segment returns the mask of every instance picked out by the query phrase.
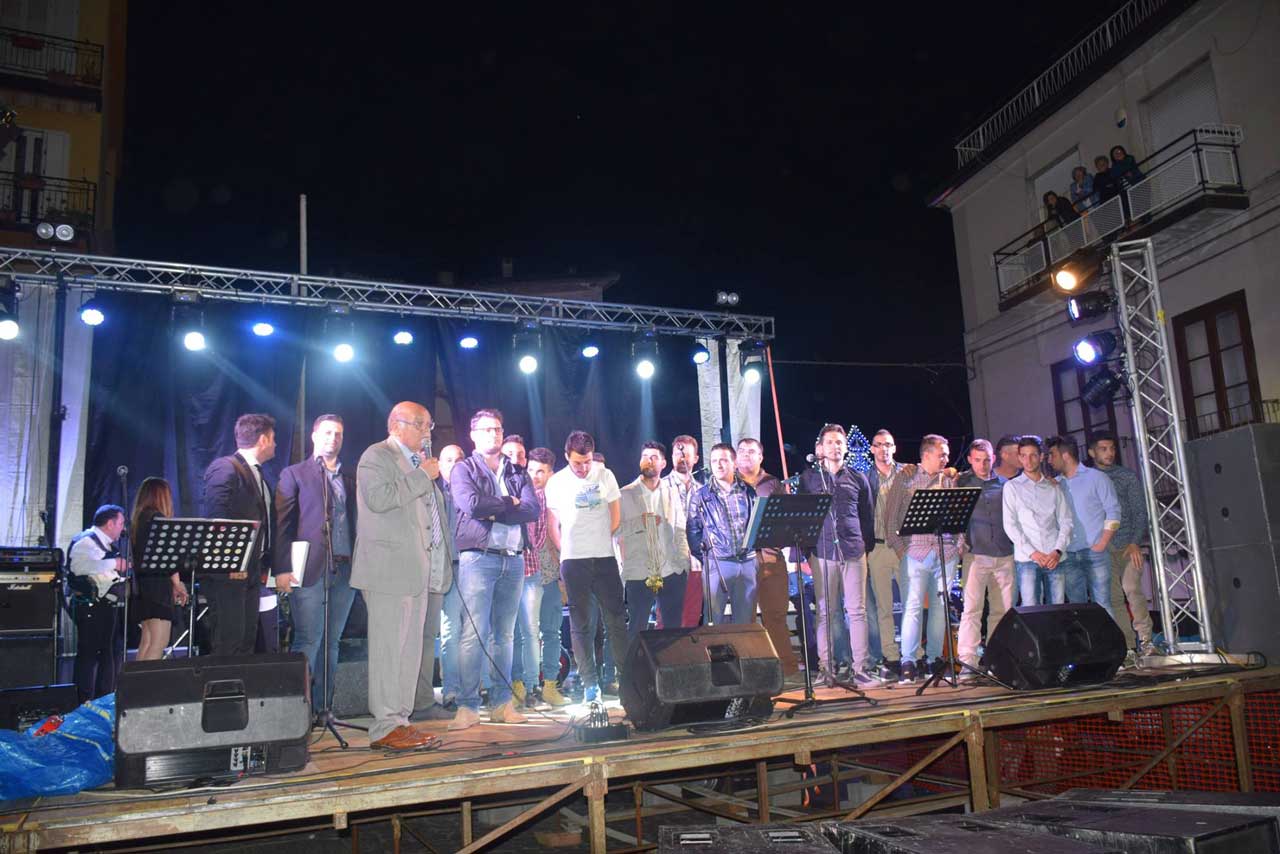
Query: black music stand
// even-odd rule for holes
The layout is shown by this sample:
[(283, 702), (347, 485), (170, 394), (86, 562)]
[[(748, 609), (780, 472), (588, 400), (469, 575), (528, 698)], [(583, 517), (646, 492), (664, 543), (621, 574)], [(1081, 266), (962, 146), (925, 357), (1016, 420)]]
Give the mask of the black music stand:
[(259, 521), (195, 518), (157, 518), (151, 524), (139, 567), (134, 570), (139, 574), (171, 575), (176, 572), (191, 575), (188, 658), (193, 655), (198, 602), (196, 591), (197, 574), (246, 578), (260, 526)]
[[(757, 502), (749, 522), (746, 540), (749, 549), (794, 547), (801, 553), (816, 546), (833, 499), (829, 493), (808, 493), (795, 495), (775, 494)], [(807, 607), (804, 596), (803, 581), (798, 579), (800, 609), (797, 613), (805, 668), (805, 692), (802, 700), (779, 697), (774, 702), (793, 706), (784, 713), (789, 719), (802, 709), (843, 702), (853, 699), (862, 700), (874, 706), (879, 704), (856, 687), (843, 682), (837, 682), (836, 686), (847, 691), (853, 696), (819, 700), (815, 697), (808, 648), (807, 625), (803, 609)]]
[(943, 663), (937, 666), (928, 680), (916, 690), (917, 697), (938, 681), (945, 681), (953, 688), (959, 687), (948, 596), (949, 580), (946, 567), (944, 534), (962, 535), (967, 531), (971, 517), (982, 491), (978, 486), (936, 489), (917, 489), (913, 495), (898, 531), (899, 536), (932, 535), (936, 536), (940, 565), (939, 605), (943, 610), (946, 630), (943, 640)]

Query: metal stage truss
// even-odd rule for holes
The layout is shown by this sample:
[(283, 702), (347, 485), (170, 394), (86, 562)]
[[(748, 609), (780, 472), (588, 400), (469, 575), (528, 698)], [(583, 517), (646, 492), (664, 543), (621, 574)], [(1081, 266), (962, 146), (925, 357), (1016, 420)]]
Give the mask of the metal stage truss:
[(468, 318), (483, 321), (535, 321), (544, 325), (599, 330), (632, 331), (651, 330), (659, 334), (695, 337), (771, 340), (774, 336), (774, 317), (721, 312), (533, 296), (285, 273), (235, 269), (14, 248), (0, 246), (0, 276), (11, 276), (17, 283), (63, 283), (72, 289), (165, 294), (196, 291), (203, 299), (319, 307), (340, 303), (358, 311)]
[[(1116, 298), (1116, 315), (1124, 337), (1125, 363), (1136, 437), (1151, 524), (1151, 551), (1166, 639), (1172, 654), (1213, 653), (1215, 649), (1206, 594), (1192, 498), (1187, 477), (1184, 430), (1178, 416), (1177, 382), (1171, 360), (1152, 240), (1115, 242), (1110, 255), (1112, 282)], [(1199, 636), (1197, 641), (1181, 641), (1178, 635), (1193, 628)]]

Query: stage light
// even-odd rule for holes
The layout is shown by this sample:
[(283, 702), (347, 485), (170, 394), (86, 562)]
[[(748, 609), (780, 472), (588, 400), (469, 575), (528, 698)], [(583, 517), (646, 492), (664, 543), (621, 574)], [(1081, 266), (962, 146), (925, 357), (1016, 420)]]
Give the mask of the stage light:
[(711, 355), (709, 349), (705, 346), (699, 343), (692, 348), (691, 355), (691, 359), (695, 365), (699, 365), (706, 364), (710, 359)]
[(206, 348), (206, 339), (202, 332), (193, 330), (185, 333), (183, 337), (183, 342), (184, 346), (187, 350), (195, 352), (202, 351)]
[(535, 373), (538, 368), (538, 362), (537, 358), (531, 355), (525, 355), (520, 357), (518, 364), (519, 370), (524, 374), (529, 375)]
[(590, 359), (596, 358), (600, 352), (600, 347), (593, 343), (587, 343), (582, 347), (580, 352), (583, 358)]
[(539, 362), (538, 358), (541, 346), (541, 338), (537, 321), (521, 321), (517, 326), (517, 331), (513, 337), (513, 352), (516, 358), (518, 368), (523, 374), (530, 375), (537, 371)]
[(273, 324), (263, 321), (255, 323), (252, 327), (252, 331), (256, 336), (263, 337), (270, 337), (275, 331)]
[(1112, 400), (1116, 393), (1123, 385), (1123, 381), (1107, 367), (1102, 367), (1096, 374), (1087, 381), (1081, 391), (1081, 397), (1089, 407), (1099, 407), (1103, 406)]
[(405, 346), (412, 344), (414, 340), (413, 334), (407, 330), (399, 330), (394, 334), (393, 339), (394, 343), (398, 345)]
[(652, 379), (656, 372), (658, 352), (657, 332), (650, 330), (643, 333), (632, 343), (632, 356), (635, 371), (638, 377), (644, 380)]
[(71, 242), (75, 237), (76, 232), (73, 226), (65, 223), (55, 224), (48, 222), (41, 222), (36, 225), (35, 233), (40, 240), (49, 241)]
[(1064, 291), (1073, 291), (1079, 286), (1079, 280), (1075, 272), (1070, 269), (1065, 268), (1059, 270), (1054, 273), (1054, 282), (1058, 289)]
[(171, 315), (172, 329), (180, 336), (186, 350), (197, 352), (206, 349), (207, 341), (203, 333), (203, 315), (200, 307), (201, 297), (199, 291), (175, 291), (172, 295), (172, 308)]
[(17, 287), (14, 285), (0, 290), (0, 340), (12, 340), (19, 336), (20, 329), (16, 316)]
[(460, 337), (458, 343), (459, 347), (463, 349), (474, 349), (478, 347), (479, 341), (475, 335), (467, 333)]
[(346, 363), (351, 361), (355, 355), (354, 347), (350, 343), (342, 342), (336, 345), (333, 349), (333, 356), (335, 360), (341, 363)]
[(55, 235), (58, 240), (65, 242), (69, 242), (73, 240), (75, 236), (75, 230), (70, 224), (58, 224), (55, 229)]
[(333, 302), (327, 304), (326, 309), (327, 314), (335, 316), (348, 316), (351, 312), (351, 305), (346, 303)]
[(1113, 306), (1113, 300), (1110, 294), (1104, 291), (1094, 291), (1070, 298), (1067, 303), (1067, 309), (1068, 319), (1073, 325), (1105, 315)]
[(105, 320), (105, 314), (101, 307), (101, 303), (96, 299), (90, 299), (81, 305), (79, 315), (83, 323), (89, 326), (94, 327), (102, 324)]
[(718, 291), (716, 295), (716, 304), (721, 305), (736, 306), (740, 300), (739, 294), (735, 292)]
[(50, 223), (42, 222), (36, 226), (35, 232), (37, 237), (42, 240), (52, 240), (54, 236), (55, 232), (54, 226)]
[(1082, 250), (1072, 254), (1067, 259), (1050, 270), (1050, 283), (1054, 291), (1064, 296), (1072, 296), (1082, 291), (1086, 283), (1097, 271), (1102, 263), (1103, 257), (1099, 252), (1091, 250)]
[(764, 344), (760, 341), (753, 340), (740, 342), (738, 347), (740, 372), (745, 382), (750, 385), (758, 383), (762, 380), (764, 373)]
[(1113, 333), (1104, 331), (1091, 334), (1077, 341), (1073, 347), (1073, 353), (1077, 361), (1082, 365), (1088, 366), (1106, 360), (1116, 349), (1118, 342), (1116, 337)]

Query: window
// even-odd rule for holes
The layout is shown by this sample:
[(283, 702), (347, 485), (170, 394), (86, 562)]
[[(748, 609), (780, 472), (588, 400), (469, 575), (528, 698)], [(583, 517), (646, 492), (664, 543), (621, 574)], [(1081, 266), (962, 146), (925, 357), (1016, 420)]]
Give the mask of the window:
[(1183, 398), (1190, 436), (1199, 436), (1260, 420), (1261, 398), (1245, 293), (1238, 291), (1174, 317), (1173, 326)]
[(1070, 188), (1072, 180), (1072, 170), (1081, 164), (1078, 149), (1072, 149), (1069, 153), (1036, 175), (1031, 183), (1033, 195), (1032, 210), (1036, 212), (1033, 222), (1040, 222), (1047, 218), (1048, 213), (1043, 206), (1043, 197), (1046, 192), (1053, 191), (1058, 195), (1070, 199)]
[(1149, 153), (1155, 152), (1202, 124), (1220, 123), (1221, 119), (1213, 74), (1209, 60), (1205, 59), (1178, 76), (1144, 101), (1143, 115), (1147, 139), (1151, 147)]
[(1051, 367), (1058, 435), (1075, 439), (1082, 457), (1093, 434), (1104, 432), (1118, 435), (1114, 403), (1109, 401), (1102, 407), (1092, 407), (1086, 404), (1080, 395), (1080, 391), (1088, 380), (1099, 370), (1099, 366), (1082, 367), (1073, 357), (1056, 363)]

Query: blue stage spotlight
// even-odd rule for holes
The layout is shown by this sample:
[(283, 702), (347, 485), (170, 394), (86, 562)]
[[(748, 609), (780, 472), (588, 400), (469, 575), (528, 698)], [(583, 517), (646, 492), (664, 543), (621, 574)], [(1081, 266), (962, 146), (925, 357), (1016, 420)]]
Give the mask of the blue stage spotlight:
[(20, 330), (16, 315), (17, 286), (14, 284), (8, 287), (0, 288), (0, 340), (12, 340), (19, 336)]
[(193, 330), (185, 333), (183, 337), (183, 343), (185, 348), (190, 351), (196, 352), (203, 351), (206, 347), (206, 340), (203, 333), (197, 330)]
[(95, 298), (87, 301), (81, 305), (79, 313), (82, 322), (89, 326), (94, 327), (102, 324), (105, 320), (105, 313), (100, 302)]
[(333, 349), (333, 356), (339, 363), (346, 363), (352, 361), (355, 355), (355, 351), (352, 344), (345, 342), (339, 342)]
[(651, 330), (643, 333), (632, 345), (632, 352), (634, 368), (637, 376), (643, 380), (649, 380), (655, 375), (658, 355), (658, 347), (657, 334)]
[(198, 352), (206, 349), (207, 341), (203, 332), (203, 313), (200, 307), (201, 297), (199, 291), (175, 291), (172, 296), (172, 323), (176, 334), (180, 336), (184, 346), (189, 351)]
[(522, 374), (531, 375), (538, 370), (541, 341), (538, 324), (534, 321), (521, 321), (517, 327), (517, 331), (513, 337), (513, 352), (517, 360), (517, 365)]
[(412, 333), (407, 330), (397, 330), (393, 336), (393, 340), (396, 345), (407, 346), (413, 343), (414, 337)]
[(694, 345), (691, 352), (691, 359), (695, 365), (700, 365), (705, 364), (710, 361), (711, 354), (708, 348), (700, 343)]
[(536, 357), (532, 355), (527, 354), (520, 357), (518, 363), (519, 370), (524, 374), (529, 375), (535, 373), (538, 368), (538, 361)]
[(459, 338), (458, 345), (460, 348), (469, 350), (477, 348), (479, 344), (479, 339), (473, 333), (465, 333)]
[(253, 333), (259, 337), (269, 337), (274, 333), (275, 329), (270, 322), (260, 321), (253, 324), (252, 329)]
[(1116, 349), (1118, 342), (1116, 337), (1113, 333), (1104, 331), (1091, 334), (1077, 341), (1073, 347), (1073, 353), (1077, 361), (1082, 365), (1088, 366), (1106, 360)]
[(742, 341), (739, 345), (739, 354), (740, 372), (746, 384), (757, 384), (762, 380), (765, 368), (764, 359), (764, 343), (759, 341)]
[(594, 359), (599, 355), (600, 351), (599, 346), (593, 343), (585, 343), (582, 347), (580, 352), (583, 358)]

